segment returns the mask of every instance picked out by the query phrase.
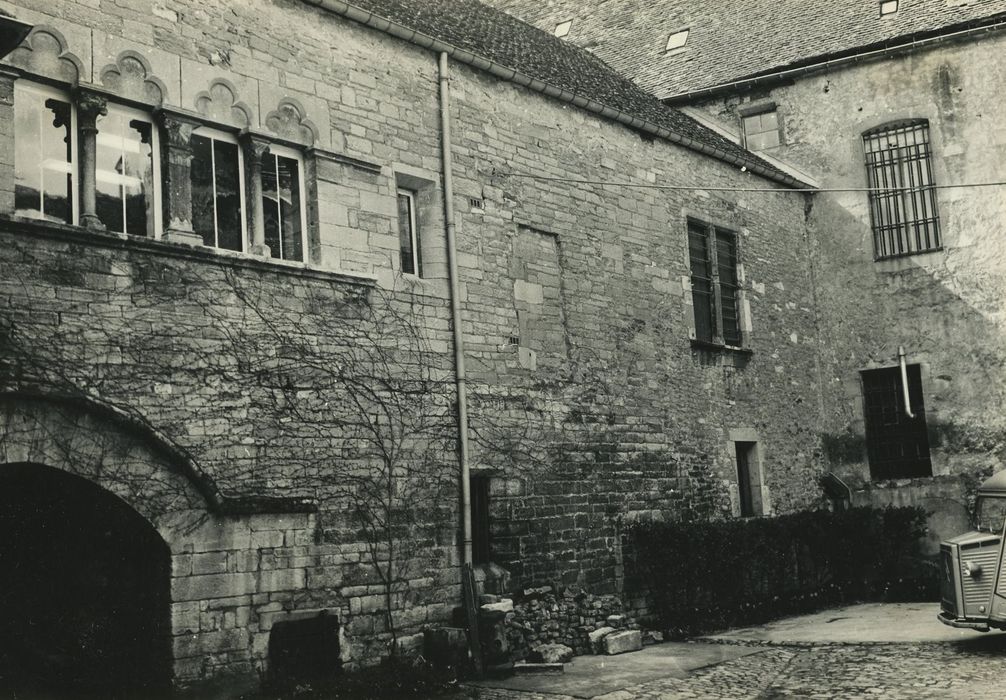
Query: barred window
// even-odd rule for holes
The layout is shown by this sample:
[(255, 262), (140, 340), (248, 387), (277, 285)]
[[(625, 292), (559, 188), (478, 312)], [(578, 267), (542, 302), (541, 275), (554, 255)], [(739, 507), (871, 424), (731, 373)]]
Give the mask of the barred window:
[(928, 122), (923, 119), (883, 126), (863, 133), (868, 179), (870, 208), (876, 259), (892, 258), (940, 249), (941, 245)]
[(932, 471), (920, 365), (912, 364), (906, 370), (910, 407), (914, 417), (910, 417), (905, 409), (901, 374), (899, 367), (870, 370), (861, 372), (863, 393), (867, 452), (871, 476), (875, 480), (932, 476)]
[(740, 347), (742, 343), (739, 308), (739, 283), (736, 233), (694, 220), (688, 221), (689, 257), (696, 340), (723, 345)]

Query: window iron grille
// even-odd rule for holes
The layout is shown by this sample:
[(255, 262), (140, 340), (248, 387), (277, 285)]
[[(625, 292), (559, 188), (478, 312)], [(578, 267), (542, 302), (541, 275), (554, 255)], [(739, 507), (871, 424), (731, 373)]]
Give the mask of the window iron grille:
[(863, 134), (868, 179), (870, 212), (874, 238), (875, 260), (898, 257), (941, 249), (938, 214), (928, 122), (916, 120), (883, 126)]
[(915, 417), (910, 418), (904, 408), (902, 380), (899, 368), (876, 369), (862, 372), (867, 451), (871, 476), (875, 480), (932, 476), (932, 470), (921, 378), (920, 365), (908, 365), (907, 372), (911, 411)]
[(690, 219), (688, 226), (689, 258), (696, 340), (704, 342), (735, 347), (742, 346), (738, 265), (737, 238), (733, 232)]

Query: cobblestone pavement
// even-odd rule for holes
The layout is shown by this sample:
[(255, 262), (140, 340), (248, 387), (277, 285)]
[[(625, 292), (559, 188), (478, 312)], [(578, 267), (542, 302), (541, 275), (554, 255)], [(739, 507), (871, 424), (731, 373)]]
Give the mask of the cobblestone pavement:
[[(857, 644), (798, 646), (765, 646), (761, 652), (696, 671), (686, 679), (662, 679), (595, 696), (592, 700), (735, 699), (817, 698), (917, 700), (930, 698), (976, 700), (1006, 697), (1006, 635), (942, 644)], [(475, 696), (480, 700), (575, 700), (570, 696), (480, 688)]]

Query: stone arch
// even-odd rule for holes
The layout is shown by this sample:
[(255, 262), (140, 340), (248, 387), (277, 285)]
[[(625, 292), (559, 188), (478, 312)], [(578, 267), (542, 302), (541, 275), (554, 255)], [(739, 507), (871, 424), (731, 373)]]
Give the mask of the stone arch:
[(44, 25), (37, 25), (17, 48), (6, 57), (8, 63), (31, 74), (48, 78), (72, 85), (77, 85), (84, 70), (83, 62), (75, 55), (69, 51), (65, 37), (57, 29)]
[(151, 105), (160, 106), (167, 97), (167, 89), (161, 80), (152, 75), (151, 67), (145, 57), (133, 50), (127, 50), (120, 53), (115, 63), (106, 65), (100, 73), (100, 81), (105, 87), (121, 96)]
[(198, 112), (211, 120), (243, 128), (250, 128), (252, 121), (251, 110), (247, 104), (238, 100), (236, 87), (229, 81), (222, 78), (212, 80), (208, 89), (197, 94), (195, 100), (195, 107)]
[(20, 393), (0, 394), (0, 468), (13, 463), (41, 464), (91, 481), (120, 499), (147, 520), (170, 545), (180, 533), (196, 526), (222, 505), (223, 499), (212, 480), (186, 455), (150, 427), (114, 408), (91, 399), (75, 399)]
[(306, 111), (298, 101), (287, 96), (279, 102), (277, 109), (272, 111), (266, 116), (265, 125), (268, 129), (283, 138), (305, 145), (310, 146), (314, 144), (318, 137), (318, 129), (311, 121), (306, 118)]

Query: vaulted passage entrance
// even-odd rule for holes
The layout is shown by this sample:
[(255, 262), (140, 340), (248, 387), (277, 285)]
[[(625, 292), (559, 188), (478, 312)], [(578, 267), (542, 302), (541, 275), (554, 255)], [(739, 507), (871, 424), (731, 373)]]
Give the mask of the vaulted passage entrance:
[(54, 469), (33, 464), (0, 465), (0, 696), (36, 698), (96, 697), (107, 698), (157, 697), (168, 691), (171, 675), (170, 618), (170, 550), (153, 526), (120, 499), (88, 480)]

